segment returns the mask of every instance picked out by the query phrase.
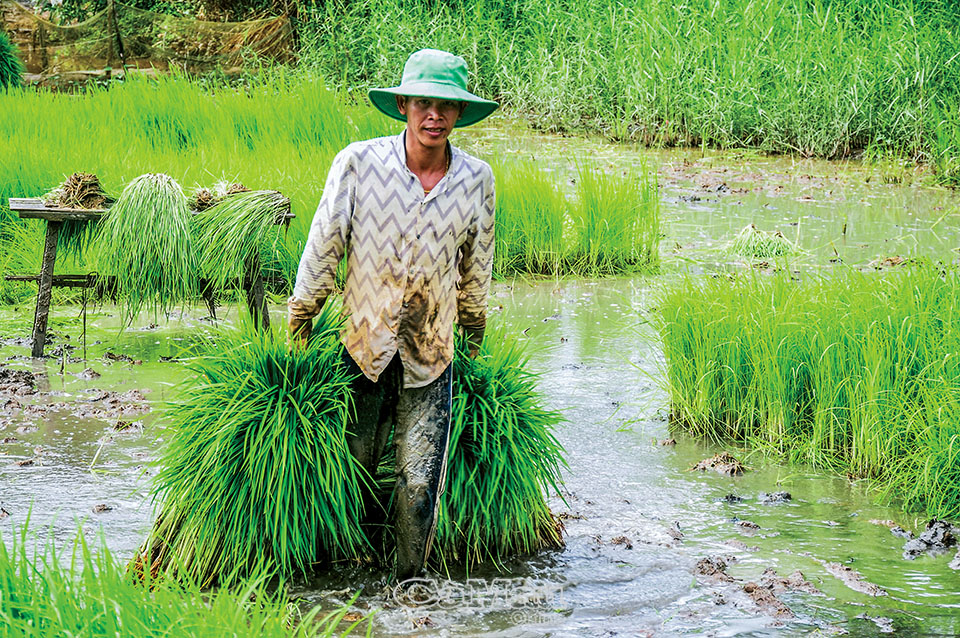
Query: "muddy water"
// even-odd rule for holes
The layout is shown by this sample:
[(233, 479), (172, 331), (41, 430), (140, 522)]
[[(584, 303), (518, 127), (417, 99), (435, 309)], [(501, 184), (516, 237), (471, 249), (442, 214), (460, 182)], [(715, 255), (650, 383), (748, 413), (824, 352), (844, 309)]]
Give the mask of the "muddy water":
[[(591, 156), (612, 171), (645, 160), (658, 162), (666, 222), (663, 250), (666, 276), (655, 278), (496, 284), (492, 301), (495, 317), (536, 346), (530, 363), (540, 374), (548, 405), (564, 410), (567, 421), (558, 432), (569, 462), (564, 491), (550, 502), (567, 526), (566, 549), (511, 562), (502, 573), (490, 570), (423, 582), (434, 603), (417, 606), (385, 589), (381, 574), (346, 572), (293, 587), (297, 596), (332, 607), (349, 599), (360, 584), (359, 613), (374, 611), (374, 636), (605, 636), (700, 635), (721, 636), (880, 635), (892, 629), (899, 635), (955, 635), (960, 632), (960, 575), (947, 567), (952, 554), (906, 561), (900, 557), (905, 540), (873, 521), (890, 521), (916, 532), (925, 522), (892, 506), (878, 506), (866, 486), (798, 468), (768, 468), (732, 449), (752, 469), (739, 478), (687, 471), (694, 463), (720, 450), (678, 437), (675, 446), (659, 444), (670, 437), (665, 420), (666, 398), (658, 384), (658, 350), (644, 318), (653, 310), (652, 291), (679, 270), (739, 267), (724, 244), (748, 222), (799, 240), (804, 263), (836, 269), (835, 258), (855, 265), (891, 255), (955, 258), (960, 217), (955, 194), (917, 186), (887, 185), (867, 167), (680, 152), (650, 156), (596, 143)], [(79, 526), (123, 557), (131, 555), (151, 526), (151, 463), (166, 436), (156, 411), (124, 413), (127, 406), (158, 407), (187, 375), (175, 359), (210, 326), (193, 315), (152, 326), (148, 321), (118, 337), (109, 307), (93, 318), (86, 360), (81, 360), (77, 309), (60, 309), (52, 320), (56, 346), (75, 345), (67, 359), (29, 362), (25, 343), (32, 308), (0, 310), (0, 363), (37, 372), (37, 393), (16, 398), (39, 407), (0, 414), (0, 445), (0, 532), (9, 533), (31, 516), (31, 528), (67, 543)], [(500, 133), (480, 130), (470, 143), (488, 151), (558, 157), (560, 148), (581, 141)], [(774, 590), (780, 607), (748, 584), (771, 582), (768, 567), (784, 578), (800, 570), (808, 586)], [(859, 589), (882, 588), (883, 596), (856, 591), (836, 577), (844, 566), (860, 573)], [(789, 491), (790, 501), (765, 504), (761, 494)], [(704, 557), (724, 566), (718, 574), (702, 575)], [(562, 172), (572, 167), (556, 159), (551, 166)], [(111, 404), (104, 391), (125, 396)]]

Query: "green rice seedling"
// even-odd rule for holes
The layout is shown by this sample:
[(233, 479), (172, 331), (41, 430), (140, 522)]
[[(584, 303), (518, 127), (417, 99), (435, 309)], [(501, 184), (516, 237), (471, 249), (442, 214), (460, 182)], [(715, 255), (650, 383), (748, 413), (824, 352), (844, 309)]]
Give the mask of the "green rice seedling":
[(202, 584), (242, 577), (264, 568), (286, 577), (321, 559), (356, 558), (368, 545), (360, 526), (362, 510), (360, 486), (367, 479), (348, 452), (345, 436), (346, 416), (352, 405), (349, 374), (342, 362), (338, 330), (329, 307), (320, 318), (309, 347), (292, 349), (283, 339), (250, 330), (218, 337), (214, 348), (190, 364), (196, 376), (165, 416), (173, 435), (164, 452), (155, 484), (155, 496), (163, 505), (147, 546), (138, 560), (139, 568), (154, 575), (184, 575)]
[(537, 377), (527, 369), (528, 356), (522, 344), (495, 329), (484, 340), (477, 359), (467, 357), (465, 341), (460, 339), (454, 365), (454, 398), (446, 490), (441, 498), (436, 539), (438, 560), (445, 565), (457, 564), (469, 566), (484, 561), (498, 562), (507, 557), (561, 545), (560, 531), (545, 501), (545, 492), (559, 490), (561, 467), (565, 466), (562, 447), (552, 432), (562, 419), (557, 412), (546, 409), (537, 388)]
[(499, 277), (520, 273), (544, 274), (551, 275), (560, 272), (565, 254), (564, 228), (568, 215), (569, 204), (555, 178), (532, 162), (514, 162), (496, 166), (497, 208), (496, 213), (494, 271)]
[(754, 273), (734, 279), (688, 279), (661, 294), (658, 328), (665, 355), (665, 381), (670, 395), (672, 424), (701, 437), (741, 443), (796, 461), (874, 480), (891, 496), (906, 498), (909, 505), (945, 518), (960, 515), (960, 483), (956, 483), (956, 447), (960, 442), (960, 366), (955, 357), (960, 345), (960, 272), (922, 263), (887, 273), (842, 272), (832, 278), (807, 278), (796, 282), (787, 275), (765, 276)]
[(100, 251), (100, 271), (102, 275), (115, 275), (124, 301), (124, 319), (130, 323), (145, 306), (163, 313), (194, 298), (197, 292), (197, 264), (190, 230), (191, 214), (181, 187), (171, 177), (161, 174), (146, 174), (135, 179), (126, 186), (107, 216), (99, 222), (96, 240)]
[(223, 195), (219, 202), (194, 217), (194, 227), (201, 273), (220, 290), (243, 278), (244, 266), (253, 260), (259, 260), (262, 252), (266, 252), (268, 259), (280, 246), (280, 227), (278, 223), (288, 208), (289, 201), (277, 191), (247, 191)]
[(570, 261), (575, 271), (592, 275), (621, 273), (630, 271), (651, 272), (659, 266), (660, 219), (659, 199), (656, 175), (645, 167), (638, 173), (630, 173), (624, 176), (611, 175), (581, 167), (578, 174), (576, 200), (573, 212), (574, 239)]
[(19, 87), (21, 83), (21, 75), (25, 70), (23, 64), (17, 54), (17, 50), (15, 46), (9, 39), (5, 32), (0, 31), (0, 87), (6, 92), (12, 87)]
[(19, 638), (25, 636), (82, 636), (93, 638), (112, 636), (151, 636), (175, 634), (187, 638), (237, 637), (304, 638), (343, 636), (352, 632), (362, 621), (340, 626), (349, 605), (324, 617), (319, 607), (301, 612), (282, 591), (269, 590), (266, 577), (257, 576), (230, 589), (207, 591), (191, 582), (141, 581), (104, 547), (94, 553), (80, 534), (74, 542), (70, 554), (59, 553), (52, 539), (42, 549), (30, 546), (25, 526), (0, 540), (0, 638)]
[(729, 249), (733, 254), (756, 259), (777, 257), (787, 255), (795, 251), (795, 246), (780, 231), (768, 232), (757, 229), (754, 224), (749, 224), (740, 231), (734, 240), (730, 242)]

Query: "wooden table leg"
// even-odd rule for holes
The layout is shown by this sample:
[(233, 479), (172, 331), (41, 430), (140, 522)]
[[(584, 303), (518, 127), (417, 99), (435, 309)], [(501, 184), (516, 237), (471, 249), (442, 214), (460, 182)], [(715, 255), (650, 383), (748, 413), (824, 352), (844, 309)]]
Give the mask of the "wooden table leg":
[(270, 328), (269, 310), (267, 303), (259, 258), (258, 254), (252, 254), (245, 262), (243, 287), (245, 291), (249, 310), (255, 326), (264, 332), (268, 332)]
[(49, 312), (51, 300), (53, 275), (56, 257), (58, 237), (62, 222), (58, 221), (48, 221), (45, 235), (42, 266), (40, 274), (39, 287), (32, 338), (32, 357), (38, 358), (43, 356), (43, 349), (45, 344)]

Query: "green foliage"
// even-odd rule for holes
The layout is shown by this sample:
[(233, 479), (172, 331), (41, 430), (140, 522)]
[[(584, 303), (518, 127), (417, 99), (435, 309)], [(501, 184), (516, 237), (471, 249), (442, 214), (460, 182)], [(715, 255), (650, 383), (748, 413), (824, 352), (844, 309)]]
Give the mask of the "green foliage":
[(730, 251), (734, 254), (750, 258), (767, 258), (783, 256), (789, 254), (795, 250), (795, 246), (778, 231), (774, 232), (765, 232), (757, 229), (755, 225), (751, 224), (740, 231), (736, 237), (730, 244)]
[(426, 45), (464, 54), (471, 67), (471, 80), (480, 93), (527, 113), (534, 124), (549, 130), (581, 129), (655, 145), (707, 145), (721, 147), (751, 147), (806, 156), (849, 157), (873, 145), (895, 155), (928, 158), (933, 145), (929, 137), (935, 101), (955, 102), (960, 94), (960, 15), (953, 0), (908, 0), (904, 2), (812, 2), (808, 0), (695, 0), (690, 2), (529, 0), (497, 1), (372, 0), (353, 2), (322, 2), (302, 7), (302, 60), (346, 86), (393, 85), (407, 54)]
[(736, 279), (689, 279), (662, 294), (658, 329), (663, 343), (673, 423), (701, 437), (745, 443), (802, 462), (876, 480), (889, 494), (906, 498), (908, 505), (925, 509), (931, 516), (954, 517), (960, 514), (960, 483), (957, 463), (960, 446), (960, 334), (960, 273), (954, 268), (945, 271), (927, 264), (889, 273), (847, 272), (829, 279), (791, 280), (788, 275), (768, 276), (754, 274)]
[(552, 176), (531, 162), (514, 162), (507, 164), (498, 164), (494, 166), (497, 194), (495, 238), (494, 272), (501, 276), (517, 273), (556, 274), (563, 270), (565, 253), (564, 228), (569, 206), (560, 187)]
[(442, 562), (469, 565), (488, 560), (499, 561), (510, 556), (561, 545), (560, 533), (544, 499), (544, 491), (559, 490), (563, 451), (552, 432), (562, 419), (557, 412), (545, 409), (537, 387), (537, 376), (527, 370), (528, 355), (516, 339), (509, 338), (501, 331), (494, 331), (485, 338), (477, 359), (467, 357), (465, 340), (460, 339), (454, 365), (453, 414), (449, 452), (447, 488), (440, 502), (437, 533), (437, 552)]
[(652, 271), (659, 265), (660, 218), (659, 195), (655, 173), (651, 175), (645, 168), (639, 174), (613, 175), (581, 168), (577, 182), (577, 194), (573, 214), (575, 238), (571, 259), (575, 271), (591, 274), (614, 274), (629, 271)]
[(136, 178), (126, 186), (106, 217), (98, 222), (96, 242), (99, 247), (101, 275), (115, 275), (124, 300), (123, 316), (129, 323), (145, 305), (163, 313), (179, 304), (193, 299), (197, 293), (197, 263), (190, 229), (191, 215), (181, 187), (169, 176), (162, 174), (147, 174)]
[(253, 254), (258, 257), (263, 253), (270, 259), (280, 246), (278, 221), (287, 210), (287, 200), (277, 191), (249, 191), (228, 195), (216, 205), (194, 217), (196, 243), (199, 248), (199, 261), (201, 273), (218, 288), (223, 289), (243, 276), (243, 266)]
[(0, 88), (6, 92), (12, 87), (19, 87), (21, 83), (21, 75), (25, 70), (23, 64), (17, 54), (17, 50), (15, 46), (9, 39), (5, 32), (0, 29)]
[(162, 636), (174, 633), (185, 638), (243, 637), (309, 638), (347, 635), (361, 622), (356, 622), (344, 632), (337, 630), (349, 606), (322, 618), (319, 606), (303, 614), (282, 594), (268, 590), (265, 577), (256, 577), (232, 590), (205, 591), (189, 581), (174, 582), (140, 581), (103, 547), (95, 555), (80, 536), (74, 543), (71, 556), (62, 556), (51, 541), (42, 549), (28, 547), (26, 527), (0, 540), (0, 638), (19, 638), (25, 636), (71, 636), (97, 638), (120, 636)]
[(309, 347), (292, 349), (281, 339), (252, 332), (222, 335), (210, 352), (190, 364), (197, 376), (166, 414), (173, 435), (164, 452), (155, 485), (156, 497), (164, 503), (144, 556), (153, 574), (185, 575), (204, 584), (246, 576), (262, 567), (286, 577), (322, 558), (334, 559), (361, 555), (367, 542), (360, 529), (362, 469), (354, 462), (347, 449), (344, 423), (351, 404), (348, 369), (342, 363), (337, 328), (329, 310), (322, 316)]

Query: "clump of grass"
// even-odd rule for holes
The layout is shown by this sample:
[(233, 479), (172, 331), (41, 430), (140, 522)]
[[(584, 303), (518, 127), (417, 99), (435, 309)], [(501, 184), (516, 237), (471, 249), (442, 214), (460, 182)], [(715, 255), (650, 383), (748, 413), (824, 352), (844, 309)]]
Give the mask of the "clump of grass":
[(197, 262), (190, 230), (191, 214), (181, 187), (171, 177), (161, 174), (147, 174), (136, 178), (127, 185), (106, 217), (99, 222), (96, 242), (99, 246), (101, 275), (116, 275), (124, 305), (123, 310), (125, 321), (130, 322), (146, 305), (164, 314), (176, 305), (193, 299), (197, 292)]
[(348, 635), (361, 621), (354, 622), (345, 632), (337, 630), (349, 606), (323, 617), (319, 606), (302, 614), (283, 593), (268, 589), (266, 578), (260, 576), (238, 585), (235, 589), (210, 592), (189, 581), (171, 582), (143, 581), (129, 571), (104, 548), (94, 554), (81, 536), (74, 542), (70, 558), (58, 553), (52, 540), (42, 550), (28, 547), (26, 527), (0, 542), (0, 636), (144, 636), (172, 631), (185, 638), (224, 636), (244, 637), (303, 638)]
[[(114, 201), (104, 191), (97, 176), (90, 173), (75, 172), (41, 198), (47, 207), (89, 210), (103, 209)], [(68, 220), (62, 224), (58, 237), (58, 252), (63, 251), (64, 255), (82, 257), (96, 233), (97, 221), (82, 221)]]
[(788, 275), (760, 276), (755, 274), (734, 279), (689, 279), (662, 294), (658, 327), (664, 350), (672, 423), (700, 437), (743, 443), (786, 458), (877, 481), (891, 495), (905, 498), (909, 504), (939, 518), (960, 516), (960, 476), (956, 465), (960, 443), (960, 319), (960, 272), (922, 263), (883, 273), (844, 272), (833, 278), (792, 281)]
[(753, 224), (749, 224), (741, 230), (729, 246), (729, 250), (734, 254), (750, 258), (770, 258), (788, 255), (794, 251), (795, 247), (780, 231), (766, 232), (759, 229)]
[(581, 167), (578, 174), (576, 199), (573, 211), (574, 245), (569, 258), (576, 272), (594, 275), (615, 274), (632, 271), (649, 272), (655, 270), (659, 264), (660, 219), (659, 198), (656, 176), (644, 167), (640, 172), (617, 176)]
[(9, 39), (5, 32), (0, 31), (0, 87), (6, 92), (11, 87), (19, 87), (21, 84), (21, 75), (25, 70), (23, 64), (17, 54), (17, 50), (15, 46)]
[(532, 162), (515, 162), (495, 166), (497, 201), (495, 235), (494, 272), (500, 276), (525, 273), (553, 275), (561, 271), (565, 255), (564, 226), (568, 217), (569, 205), (556, 179)]
[(252, 259), (259, 259), (261, 252), (266, 251), (271, 254), (277, 250), (280, 237), (278, 222), (289, 208), (289, 200), (277, 191), (236, 191), (227, 187), (221, 196), (213, 196), (219, 202), (194, 217), (194, 223), (201, 273), (218, 288), (222, 289), (243, 276), (244, 265)]
[(367, 542), (360, 528), (362, 469), (351, 459), (345, 440), (345, 419), (352, 402), (347, 368), (342, 364), (338, 328), (329, 309), (322, 315), (308, 348), (291, 348), (284, 340), (250, 331), (219, 336), (215, 348), (190, 364), (196, 375), (179, 400), (170, 407), (166, 417), (173, 435), (163, 454), (154, 489), (162, 508), (144, 554), (138, 559), (142, 569), (156, 575), (185, 575), (203, 584), (243, 576), (264, 568), (286, 577), (321, 559), (354, 558), (361, 554)]
[(561, 466), (565, 466), (562, 447), (553, 435), (553, 430), (562, 419), (557, 412), (546, 409), (537, 388), (537, 376), (527, 369), (528, 356), (520, 343), (499, 331), (494, 331), (484, 339), (477, 359), (467, 357), (465, 341), (460, 339), (454, 365), (453, 415), (449, 446), (447, 487), (440, 501), (437, 532), (437, 556), (443, 563), (469, 565), (489, 560), (497, 562), (507, 557), (561, 545), (560, 532), (545, 501), (545, 491), (559, 489)]

